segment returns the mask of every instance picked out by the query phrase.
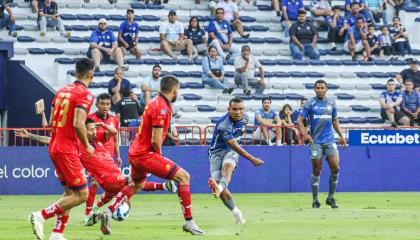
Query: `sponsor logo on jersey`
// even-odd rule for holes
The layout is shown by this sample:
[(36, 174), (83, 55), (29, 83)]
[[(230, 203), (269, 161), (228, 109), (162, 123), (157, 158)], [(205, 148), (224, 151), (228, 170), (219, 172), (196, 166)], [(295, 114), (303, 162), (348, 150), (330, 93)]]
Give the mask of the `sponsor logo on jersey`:
[(316, 119), (327, 119), (331, 118), (331, 115), (325, 114), (321, 114), (323, 115), (313, 115), (313, 118)]

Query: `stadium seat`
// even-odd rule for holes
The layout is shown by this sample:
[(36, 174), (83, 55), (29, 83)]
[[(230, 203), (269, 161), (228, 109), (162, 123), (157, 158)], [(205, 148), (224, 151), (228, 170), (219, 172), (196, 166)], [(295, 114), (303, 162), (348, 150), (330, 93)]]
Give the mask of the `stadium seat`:
[(253, 44), (260, 44), (265, 43), (265, 39), (264, 38), (260, 38), (252, 37), (254, 38), (249, 38), (249, 42)]
[(294, 71), (290, 72), (291, 77), (298, 78), (302, 78), (306, 77), (306, 74), (302, 72), (301, 72)]
[(257, 5), (259, 11), (273, 11), (273, 7), (272, 6), (264, 5)]
[[(193, 121), (194, 124), (210, 124), (211, 122), (212, 121), (208, 118), (202, 117), (196, 117), (198, 118), (194, 118)], [(197, 143), (198, 142), (194, 143), (197, 144)]]
[(158, 16), (150, 15), (143, 15), (143, 20), (146, 21), (152, 21), (156, 22), (161, 20), (160, 19)]
[(52, 40), (48, 37), (35, 37), (35, 42), (42, 43), (48, 43)]
[(113, 9), (114, 7), (114, 5), (107, 3), (99, 3), (98, 6), (100, 9)]
[(353, 111), (364, 112), (368, 112), (369, 110), (369, 108), (365, 106), (359, 105), (350, 105), (350, 107), (351, 107)]
[(78, 9), (82, 8), (82, 3), (74, 2), (70, 2), (72, 3), (66, 3), (66, 7), (72, 9)]
[(358, 62), (357, 61), (349, 60), (342, 60), (342, 64), (346, 66), (354, 66), (358, 65)]
[(371, 95), (370, 94), (358, 93), (359, 94), (355, 95), (355, 99), (358, 100), (369, 100)]
[(325, 72), (324, 75), (325, 78), (329, 78), (336, 79), (340, 77), (340, 74), (335, 72)]
[(76, 14), (77, 19), (79, 20), (86, 21), (90, 21), (94, 20), (94, 16), (87, 14)]
[(269, 30), (269, 28), (265, 26), (257, 25), (252, 26), (250, 27), (252, 31), (257, 32), (265, 32)]
[(68, 42), (75, 43), (81, 43), (85, 42), (85, 39), (80, 37), (75, 36), (71, 36), (73, 37), (68, 38)]
[(205, 86), (201, 83), (195, 82), (189, 82), (187, 83), (186, 83), (188, 88), (195, 89), (203, 89), (204, 87)]
[(261, 59), (259, 60), (262, 65), (272, 66), (276, 65), (276, 61), (274, 60), (265, 59)]
[(77, 20), (77, 16), (76, 16), (72, 14), (60, 14), (61, 19), (64, 20), (70, 21), (71, 20)]
[(289, 100), (300, 100), (305, 97), (299, 94), (293, 93), (287, 93), (286, 95), (286, 99)]
[(389, 76), (389, 74), (388, 73), (380, 72), (373, 72), (371, 73), (373, 77), (378, 78), (388, 78)]
[(372, 89), (379, 90), (386, 90), (386, 86), (385, 84), (373, 83), (375, 84), (370, 84)]
[(216, 108), (208, 105), (196, 105), (198, 111), (201, 112), (212, 112), (216, 111)]
[[(339, 83), (339, 88), (342, 90), (354, 90), (355, 88), (355, 84), (353, 84), (341, 83), (340, 85)], [(367, 85), (369, 88), (370, 90), (370, 87), (371, 86)]]
[(64, 52), (64, 50), (55, 48), (46, 48), (45, 50), (47, 54), (57, 55), (65, 53)]
[(168, 59), (160, 59), (159, 62), (159, 64), (164, 65), (176, 65), (177, 63), (177, 61), (176, 60)]
[(341, 73), (340, 76), (342, 78), (346, 78), (353, 79), (357, 77), (357, 74), (353, 73), (345, 72), (347, 73)]
[(235, 94), (235, 97), (238, 97), (245, 101), (250, 100), (252, 100), (252, 96), (244, 94)]
[(288, 87), (289, 89), (298, 90), (302, 89), (303, 85), (300, 83), (292, 83), (288, 84)]
[[(323, 73), (313, 72), (306, 72), (306, 77), (315, 78), (323, 78), (325, 75)], [(339, 87), (336, 85), (331, 85), (331, 87), (335, 87), (337, 88), (333, 88), (331, 89), (336, 89)]]
[(287, 96), (285, 94), (275, 93), (268, 93), (270, 94), (266, 94), (273, 100), (285, 100)]
[(33, 42), (36, 40), (32, 37), (26, 36), (18, 36), (17, 39), (18, 42)]
[(356, 72), (358, 78), (369, 78), (373, 77), (373, 74), (366, 72)]
[(338, 99), (343, 100), (351, 100), (355, 98), (355, 96), (345, 93), (338, 93), (334, 94), (336, 95)]
[(366, 119), (368, 123), (375, 124), (383, 124), (384, 122), (385, 121), (381, 118), (377, 117), (367, 117), (364, 119)]
[(41, 55), (46, 53), (46, 51), (44, 49), (40, 48), (30, 48), (28, 49), (30, 54), (34, 54)]
[(372, 61), (358, 61), (358, 64), (362, 66), (371, 66), (376, 64)]
[(98, 8), (98, 4), (96, 3), (83, 3), (82, 5), (83, 9), (94, 9)]
[(368, 90), (372, 89), (371, 85), (362, 83), (357, 83), (359, 84), (355, 84), (355, 88), (358, 90)]
[(352, 110), (352, 108), (346, 105), (337, 105), (336, 108), (337, 106), (337, 111), (340, 112), (351, 112)]
[[(71, 27), (73, 31), (91, 31), (90, 27), (85, 25), (72, 25)], [(96, 29), (97, 26), (92, 26)]]
[(334, 66), (338, 66), (341, 65), (341, 61), (337, 60), (327, 60), (325, 61), (326, 65)]
[(278, 38), (268, 37), (270, 38), (265, 38), (265, 42), (269, 44), (278, 44), (282, 43), (282, 40)]
[(192, 101), (196, 101), (201, 99), (201, 96), (194, 94), (182, 94), (182, 95), (184, 99), (185, 100)]
[(348, 117), (349, 122), (355, 124), (363, 124), (368, 123), (368, 120), (366, 118), (358, 117)]
[(291, 74), (287, 72), (273, 72), (274, 77), (283, 78), (287, 78), (291, 76)]
[(270, 86), (274, 89), (279, 90), (284, 90), (288, 89), (288, 85), (287, 84), (279, 83), (274, 83)]
[(192, 112), (196, 112), (197, 110), (198, 109), (194, 106), (186, 105), (182, 105), (180, 108), (181, 111), (184, 112), (190, 112), (188, 113)]
[(347, 118), (342, 117), (338, 117), (340, 124), (349, 124), (350, 122), (351, 121)]
[(29, 52), (27, 49), (23, 48), (14, 48), (14, 54), (17, 55), (27, 55)]
[(309, 64), (315, 66), (317, 66), (326, 65), (325, 61), (319, 60), (309, 60)]
[(177, 119), (175, 119), (175, 123), (182, 125), (189, 125), (193, 123), (193, 120), (190, 118), (185, 118), (181, 117)]
[(294, 65), (302, 66), (306, 66), (309, 65), (309, 62), (305, 60), (294, 60), (292, 61)]

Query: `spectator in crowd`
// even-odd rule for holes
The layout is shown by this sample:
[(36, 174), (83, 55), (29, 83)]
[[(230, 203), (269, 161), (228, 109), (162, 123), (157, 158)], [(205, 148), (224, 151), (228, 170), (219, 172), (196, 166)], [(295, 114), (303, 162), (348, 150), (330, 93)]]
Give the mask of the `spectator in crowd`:
[(393, 46), (396, 52), (400, 55), (404, 57), (407, 51), (408, 55), (412, 55), (412, 52), (411, 47), (409, 41), (409, 35), (405, 28), (401, 25), (400, 18), (398, 17), (394, 17), (393, 20), (393, 24), (390, 30), (391, 35), (393, 43)]
[(127, 20), (123, 21), (120, 25), (119, 31), (118, 34), (118, 46), (122, 48), (124, 50), (124, 54), (128, 51), (135, 55), (137, 60), (141, 58), (141, 52), (139, 47), (138, 46), (138, 41), (139, 27), (138, 23), (134, 20), (134, 10), (130, 8), (126, 11)]
[(291, 117), (293, 111), (291, 105), (287, 104), (285, 104), (279, 114), (279, 116), (282, 122), (284, 137), (284, 142), (288, 145), (296, 144), (298, 143), (298, 139), (296, 129), (294, 128), (294, 124)]
[(395, 127), (400, 124), (406, 126), (408, 126), (410, 122), (409, 118), (400, 110), (400, 106), (402, 102), (402, 98), (401, 93), (395, 90), (396, 86), (395, 87), (395, 82), (392, 78), (387, 81), (387, 90), (381, 93), (379, 101), (381, 108), (381, 117), (385, 120), (391, 121), (391, 126)]
[(390, 34), (387, 26), (382, 26), (381, 28), (381, 32), (378, 36), (378, 43), (380, 50), (380, 57), (393, 55), (392, 42)]
[[(0, 0), (0, 29), (7, 27), (9, 28), (9, 33), (8, 31), (9, 36), (16, 37), (17, 37), (16, 27), (15, 22), (15, 17), (14, 17), (12, 9), (10, 5), (10, 2), (6, 0)], [(7, 13), (4, 12), (6, 11)]]
[(38, 18), (37, 22), (40, 29), (40, 36), (45, 36), (47, 31), (47, 26), (56, 28), (60, 31), (60, 35), (66, 38), (70, 38), (70, 32), (65, 32), (65, 29), (64, 24), (60, 17), (58, 13), (58, 8), (57, 3), (51, 0), (45, 0), (43, 4), (42, 2), (39, 7)]
[(412, 125), (417, 124), (415, 125), (420, 125), (420, 93), (414, 90), (414, 84), (412, 80), (411, 79), (407, 79), (405, 83), (405, 91), (403, 91), (402, 96), (402, 102), (401, 106), (403, 111), (410, 120), (411, 124)]
[(151, 99), (158, 95), (160, 89), (161, 77), (160, 79), (161, 70), (161, 66), (159, 65), (154, 65), (152, 69), (152, 75), (146, 78), (141, 85), (141, 89), (143, 94), (144, 103), (146, 106), (150, 99)]
[[(291, 116), (291, 119), (294, 125), (297, 126), (298, 126), (298, 119), (299, 115), (302, 110), (304, 106), (307, 101), (307, 99), (306, 98), (302, 98), (300, 101), (300, 104), (299, 109), (294, 110)], [(306, 127), (308, 126), (308, 122), (306, 118), (304, 121), (305, 128)]]
[(366, 0), (366, 5), (365, 5), (367, 12), (366, 10), (366, 14), (368, 14), (367, 18), (373, 19), (376, 23), (379, 23), (381, 18), (382, 20), (384, 25), (388, 25), (386, 14), (386, 12), (384, 8), (385, 4), (383, 0)]
[(204, 30), (200, 25), (197, 17), (191, 17), (190, 19), (188, 28), (185, 29), (185, 37), (186, 39), (190, 39), (192, 42), (194, 47), (194, 51), (197, 53), (203, 54), (203, 53), (207, 52), (207, 38)]
[[(276, 112), (271, 109), (271, 105), (272, 101), (270, 97), (267, 96), (262, 98), (262, 108), (255, 112), (255, 117), (254, 124), (257, 128), (254, 132), (253, 137), (256, 143), (260, 143), (263, 139), (269, 146), (273, 145), (272, 140), (275, 140), (275, 144), (280, 147), (281, 143), (281, 121), (279, 117)], [(261, 135), (262, 132), (262, 137)]]
[[(250, 47), (247, 45), (242, 46), (241, 55), (235, 58), (234, 64), (235, 68), (235, 84), (242, 86), (243, 92), (248, 95), (250, 95), (251, 91), (250, 87), (256, 88), (256, 94), (261, 94), (265, 91), (264, 72), (263, 67), (255, 56), (251, 55)], [(259, 68), (259, 79), (255, 78), (255, 70)]]
[(313, 18), (312, 20), (314, 25), (316, 29), (327, 29), (329, 25), (327, 18), (333, 15), (333, 13), (332, 9), (328, 0), (313, 0), (315, 1), (311, 1), (311, 11)]
[(45, 0), (32, 0), (31, 3), (31, 7), (32, 13), (38, 13), (39, 10), (38, 9), (39, 6), (44, 3)]
[(407, 79), (411, 79), (412, 80), (414, 84), (414, 88), (418, 91), (420, 91), (420, 71), (418, 67), (418, 63), (416, 59), (409, 59), (411, 60), (407, 62), (409, 63), (409, 68), (407, 69), (405, 69), (398, 74), (397, 73), (396, 79), (399, 83), (400, 84), (404, 87), (405, 82)]
[(282, 0), (282, 12), (281, 25), (283, 26), (284, 32), (285, 37), (289, 37), (289, 30), (293, 23), (295, 23), (298, 19), (298, 15), (300, 11), (304, 11), (304, 7), (303, 2), (302, 0)]
[(177, 20), (177, 15), (175, 10), (170, 10), (168, 16), (168, 20), (164, 22), (160, 25), (159, 31), (160, 35), (161, 47), (162, 51), (170, 57), (176, 61), (177, 57), (172, 51), (179, 51), (186, 50), (189, 59), (195, 58), (199, 55), (193, 55), (193, 42), (189, 39), (184, 39), (184, 27), (182, 23)]
[(372, 22), (373, 22), (373, 18), (370, 18), (371, 15), (370, 15), (366, 5), (366, 0), (345, 0), (345, 9), (347, 13), (352, 12), (353, 12), (353, 5), (356, 4), (359, 6), (358, 11), (359, 12), (365, 17), (367, 21)]
[(224, 9), (224, 20), (230, 23), (232, 29), (237, 31), (240, 36), (244, 38), (249, 38), (250, 34), (245, 34), (243, 28), (242, 22), (240, 21), (240, 17), (238, 7), (236, 3), (234, 1), (230, 0), (220, 0), (217, 4), (217, 8), (220, 8)]
[[(209, 46), (215, 46), (219, 55), (224, 59), (227, 60), (230, 58), (234, 59), (239, 54), (239, 50), (233, 42), (233, 38), (232, 29), (229, 23), (224, 18), (224, 8), (216, 8), (216, 18), (208, 24)], [(229, 54), (224, 53), (228, 52)]]
[(143, 108), (140, 106), (139, 102), (135, 100), (131, 97), (130, 96), (132, 93), (131, 89), (126, 88), (121, 90), (122, 99), (116, 104), (115, 109), (116, 115), (120, 123), (121, 128), (122, 127), (129, 127), (130, 123), (134, 122), (135, 121), (141, 116), (143, 112)]
[(344, 43), (348, 27), (349, 26), (345, 24), (345, 19), (344, 17), (340, 15), (341, 11), (340, 6), (334, 6), (333, 9), (333, 16), (328, 17), (327, 19), (329, 24), (328, 31), (328, 37), (332, 50), (336, 50), (336, 44), (339, 43)]
[(115, 61), (120, 68), (124, 71), (128, 71), (128, 65), (124, 65), (124, 60), (123, 51), (119, 46), (118, 48), (117, 40), (111, 30), (107, 28), (107, 20), (103, 18), (98, 21), (98, 28), (92, 32), (90, 39), (90, 46), (88, 51), (87, 56), (93, 60), (95, 65), (95, 71), (100, 71), (100, 64), (109, 62), (110, 60)]
[(280, 5), (280, 1), (278, 0), (272, 0), (272, 4), (271, 4), (273, 8), (276, 13), (276, 14), (279, 18), (281, 15)]
[(359, 3), (353, 3), (351, 7), (351, 11), (350, 13), (346, 15), (345, 25), (348, 25), (345, 27), (349, 28), (355, 26), (358, 18), (361, 18), (363, 22), (363, 29), (364, 27), (367, 32), (368, 27), (367, 23), (366, 18), (363, 14), (360, 13), (360, 7)]
[(234, 88), (229, 88), (227, 81), (224, 76), (224, 65), (222, 57), (218, 56), (217, 53), (216, 47), (210, 46), (208, 50), (208, 55), (202, 59), (202, 84), (208, 85), (212, 88), (223, 89), (222, 94), (231, 94)]
[(312, 59), (319, 60), (320, 56), (319, 52), (316, 48), (316, 44), (318, 37), (317, 29), (310, 23), (306, 21), (306, 11), (300, 10), (298, 17), (298, 21), (293, 24), (290, 29), (290, 49), (293, 59), (297, 59), (301, 60), (305, 55)]
[(122, 98), (122, 94), (125, 90), (130, 92), (130, 96), (132, 99), (137, 101), (137, 96), (133, 93), (131, 84), (129, 80), (123, 77), (123, 71), (121, 67), (116, 67), (114, 71), (114, 78), (109, 81), (108, 84), (108, 92), (111, 96), (111, 102), (112, 106), (115, 106)]
[(406, 0), (387, 0), (387, 2), (391, 7), (395, 9), (395, 16), (399, 16), (399, 11), (403, 5), (405, 1)]
[(174, 125), (174, 120), (172, 117), (167, 133), (166, 132), (166, 137), (162, 145), (165, 146), (174, 146), (178, 144), (180, 140), (177, 129), (176, 128)]
[(369, 60), (371, 60), (370, 49), (367, 39), (367, 32), (365, 28), (363, 28), (363, 20), (360, 16), (357, 20), (356, 25), (350, 28), (347, 33), (345, 42), (344, 46), (344, 50), (351, 53), (352, 59), (352, 60), (356, 61), (358, 56), (355, 54), (361, 51), (364, 50), (364, 54), (368, 57)]
[(378, 37), (375, 34), (375, 29), (374, 25), (370, 25), (368, 28), (367, 40), (370, 48), (370, 51), (371, 55), (378, 55), (380, 54), (380, 50), (378, 41)]

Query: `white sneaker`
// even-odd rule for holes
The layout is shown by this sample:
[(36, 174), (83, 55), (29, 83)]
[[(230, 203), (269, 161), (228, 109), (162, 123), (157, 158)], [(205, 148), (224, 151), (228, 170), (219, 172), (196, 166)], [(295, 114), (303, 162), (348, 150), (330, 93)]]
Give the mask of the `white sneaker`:
[(232, 210), (232, 212), (235, 218), (237, 224), (245, 224), (246, 222), (246, 221), (243, 217), (242, 213), (238, 208), (234, 208), (236, 209)]
[(104, 235), (110, 235), (111, 233), (111, 225), (112, 213), (110, 209), (108, 208), (102, 212), (99, 216), (99, 218), (101, 221), (101, 230)]
[(36, 236), (38, 240), (44, 240), (44, 231), (43, 233), (44, 227), (44, 223), (45, 221), (40, 212), (32, 212), (28, 217), (28, 219), (32, 225), (33, 232)]
[(176, 185), (175, 182), (176, 181), (170, 180), (169, 180), (165, 182), (164, 186), (165, 190), (175, 193), (178, 190)]
[(66, 240), (66, 238), (64, 238), (63, 234), (53, 232), (50, 236), (49, 240)]
[(192, 220), (188, 221), (185, 221), (184, 225), (183, 226), (183, 231), (191, 233), (193, 235), (205, 235), (205, 232), (198, 227), (196, 223)]
[(125, 64), (121, 66), (121, 70), (125, 72), (129, 70), (129, 65), (127, 64)]

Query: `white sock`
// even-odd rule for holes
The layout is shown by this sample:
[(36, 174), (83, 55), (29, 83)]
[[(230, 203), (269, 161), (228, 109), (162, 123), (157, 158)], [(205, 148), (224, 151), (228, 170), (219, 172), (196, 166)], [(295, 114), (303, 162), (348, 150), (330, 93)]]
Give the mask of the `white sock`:
[(223, 192), (224, 188), (222, 185), (218, 184), (217, 186), (220, 192)]
[(236, 214), (240, 213), (240, 211), (236, 206), (233, 210), (232, 208), (232, 213)]
[[(167, 191), (168, 189), (166, 187), (166, 183), (167, 182), (163, 183), (163, 189)], [(155, 187), (156, 189), (156, 186)]]

